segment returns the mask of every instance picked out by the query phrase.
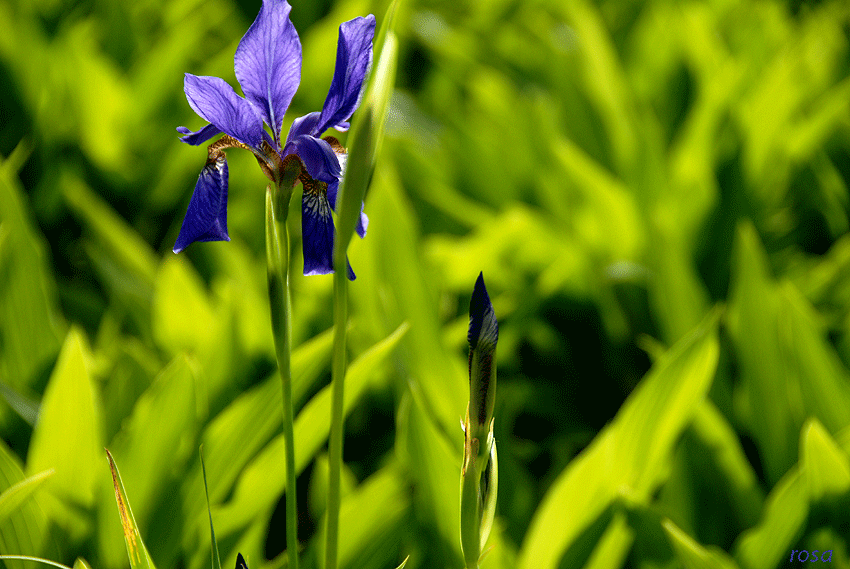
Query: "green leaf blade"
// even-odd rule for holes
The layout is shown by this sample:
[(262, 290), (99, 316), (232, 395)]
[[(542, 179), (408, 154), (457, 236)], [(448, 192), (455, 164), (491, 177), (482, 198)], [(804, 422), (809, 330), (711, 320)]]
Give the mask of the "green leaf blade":
[(625, 402), (616, 417), (555, 481), (535, 514), (519, 555), (520, 569), (556, 569), (569, 546), (620, 496), (641, 503), (646, 502), (665, 476), (672, 447), (687, 425), (707, 392), (715, 373), (719, 351), (717, 332), (718, 311), (713, 311), (699, 327), (680, 341), (659, 360)]
[(118, 510), (126, 543), (131, 569), (155, 569), (155, 566), (141, 537), (139, 529), (136, 523), (117, 467), (110, 452), (106, 451), (110, 467)]

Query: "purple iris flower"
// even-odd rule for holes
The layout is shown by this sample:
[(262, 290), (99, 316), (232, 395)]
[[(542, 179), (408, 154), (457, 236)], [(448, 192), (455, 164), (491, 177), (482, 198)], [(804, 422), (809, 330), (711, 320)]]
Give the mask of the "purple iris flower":
[[(240, 42), (235, 55), (235, 74), (245, 96), (241, 97), (221, 78), (185, 74), (184, 90), (191, 108), (210, 124), (195, 132), (179, 126), (182, 142), (198, 146), (218, 135), (224, 135), (208, 147), (208, 159), (199, 177), (173, 251), (177, 254), (195, 241), (229, 240), (226, 221), (228, 171), (224, 149), (243, 148), (253, 152), (265, 174), (274, 182), (278, 181), (285, 160), (296, 157), (302, 164), (302, 236), (305, 265), (303, 274), (325, 274), (333, 272), (332, 254), (334, 239), (334, 228), (331, 211), (335, 207), (340, 179), (344, 173), (346, 151), (334, 137), (319, 138), (329, 127), (343, 132), (349, 128), (348, 120), (360, 103), (364, 79), (371, 65), (375, 20), (373, 15), (353, 19), (340, 25), (335, 72), (322, 111), (311, 113), (294, 121), (286, 141), (282, 145), (281, 132), (284, 115), (300, 83), (302, 57), (300, 40), (289, 16), (292, 7), (285, 0), (264, 0), (259, 14)], [(362, 212), (356, 231), (363, 238), (368, 221)], [(349, 266), (349, 279), (355, 276)]]

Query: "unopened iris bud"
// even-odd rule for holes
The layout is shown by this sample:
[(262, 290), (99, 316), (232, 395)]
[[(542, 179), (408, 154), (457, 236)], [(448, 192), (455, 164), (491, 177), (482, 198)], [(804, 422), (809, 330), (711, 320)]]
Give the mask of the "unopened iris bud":
[(476, 282), (470, 304), (468, 340), (469, 344), (469, 368), (470, 388), (469, 411), (473, 437), (478, 438), (489, 429), (489, 424), (493, 417), (496, 383), (495, 355), (498, 338), (498, 325), (493, 308), (484, 283), (482, 272)]
[(498, 338), (498, 323), (483, 280), (483, 274), (478, 275), (470, 304), (470, 317), (468, 334), (470, 395), (464, 428), (465, 434), (464, 456), (461, 475), (461, 543), (466, 569), (477, 569), (480, 556), (489, 535), (495, 513), (498, 478), (496, 447), (492, 429), (495, 398), (496, 378), (495, 355)]

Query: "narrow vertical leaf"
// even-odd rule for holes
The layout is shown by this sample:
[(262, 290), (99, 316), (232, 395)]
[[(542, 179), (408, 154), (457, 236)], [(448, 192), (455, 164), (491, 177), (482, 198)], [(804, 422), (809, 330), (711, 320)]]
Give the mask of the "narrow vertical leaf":
[(59, 499), (54, 515), (72, 535), (83, 535), (86, 521), (79, 511), (79, 506), (93, 507), (96, 487), (102, 481), (97, 467), (103, 442), (102, 423), (102, 411), (99, 393), (90, 372), (90, 354), (82, 333), (73, 328), (68, 334), (43, 396), (39, 418), (34, 430), (28, 456), (27, 472), (31, 474), (54, 468), (55, 473), (47, 486), (53, 495)]
[(733, 341), (741, 376), (741, 387), (748, 403), (746, 420), (759, 448), (769, 483), (775, 483), (796, 460), (798, 428), (788, 402), (796, 397), (789, 392), (789, 376), (792, 371), (784, 362), (784, 354), (778, 333), (779, 327), (778, 320), (782, 311), (781, 299), (769, 272), (768, 259), (754, 227), (748, 223), (743, 223), (737, 228), (728, 316), (728, 329)]
[(25, 192), (20, 183), (18, 172), (28, 158), (29, 151), (22, 143), (6, 161), (0, 161), (0, 221), (3, 236), (3, 256), (0, 265), (0, 324), (0, 336), (3, 340), (0, 356), (0, 378), (15, 388), (31, 385), (59, 350), (65, 326), (59, 313), (55, 287), (49, 268), (46, 242), (30, 218)]
[[(37, 494), (33, 500), (26, 501), (20, 504), (4, 519), (0, 519), (0, 554), (17, 554), (36, 555), (45, 554), (43, 550), (46, 540), (48, 528), (48, 522), (43, 509), (38, 505), (39, 498)], [(12, 488), (25, 482), (26, 478), (18, 458), (0, 439), (0, 490), (4, 494)], [(32, 564), (25, 564), (17, 562), (5, 562), (9, 569), (33, 568)]]
[(23, 480), (6, 489), (0, 493), (0, 524), (10, 517), (42, 484), (42, 483), (52, 475), (54, 471), (51, 469), (34, 475)]
[(696, 541), (684, 532), (669, 519), (665, 519), (661, 524), (669, 540), (678, 559), (686, 569), (737, 569), (735, 562), (724, 552), (716, 547), (707, 548)]
[(142, 539), (136, 523), (117, 467), (110, 452), (106, 450), (107, 456), (109, 461), (118, 509), (131, 566), (132, 569), (155, 569), (155, 566)]
[(597, 520), (616, 497), (625, 494), (638, 503), (646, 502), (667, 474), (669, 458), (674, 445), (708, 391), (715, 373), (719, 350), (716, 331), (719, 314), (714, 310), (699, 327), (676, 344), (658, 361), (625, 402), (614, 420), (554, 482), (533, 519), (520, 552), (518, 566), (522, 569), (555, 569), (567, 550), (591, 524)]
[(801, 435), (800, 452), (804, 475), (808, 486), (809, 498), (812, 502), (824, 500), (832, 501), (850, 491), (850, 458), (839, 446), (817, 419), (810, 419), (803, 428)]
[(809, 512), (808, 494), (804, 479), (798, 467), (793, 467), (774, 487), (768, 496), (759, 524), (739, 536), (734, 549), (734, 556), (739, 565), (748, 569), (771, 569), (777, 567), (795, 543), (802, 535)]
[[(354, 115), (349, 143), (349, 154), (346, 167), (346, 172), (339, 189), (339, 217), (337, 223), (337, 233), (336, 250), (343, 253), (347, 250), (360, 214), (361, 206), (366, 194), (383, 135), (389, 98), (394, 89), (397, 60), (397, 41), (393, 31), (394, 17), (397, 2), (394, 1), (388, 9), (380, 32), (378, 42), (383, 36), (380, 51), (377, 57), (360, 107)], [(346, 268), (344, 254), (340, 256), (339, 267), (335, 256), (335, 269), (344, 272)]]
[(203, 450), (201, 447), (200, 454), (200, 459), (201, 463), (205, 494), (210, 525), (211, 541), (212, 569), (221, 569), (221, 563), (220, 556), (215, 534), (212, 517), (209, 497), (209, 493), (206, 474), (206, 469), (203, 456)]

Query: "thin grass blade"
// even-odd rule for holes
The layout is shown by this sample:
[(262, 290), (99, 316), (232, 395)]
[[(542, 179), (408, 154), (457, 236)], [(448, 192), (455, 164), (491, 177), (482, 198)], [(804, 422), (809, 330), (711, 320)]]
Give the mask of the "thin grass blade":
[(220, 556), (215, 534), (212, 517), (209, 498), (209, 493), (207, 481), (206, 471), (203, 454), (203, 447), (200, 450), (200, 458), (202, 470), (202, 475), (204, 483), (205, 494), (210, 524), (212, 559), (212, 569), (221, 569), (221, 563)]

